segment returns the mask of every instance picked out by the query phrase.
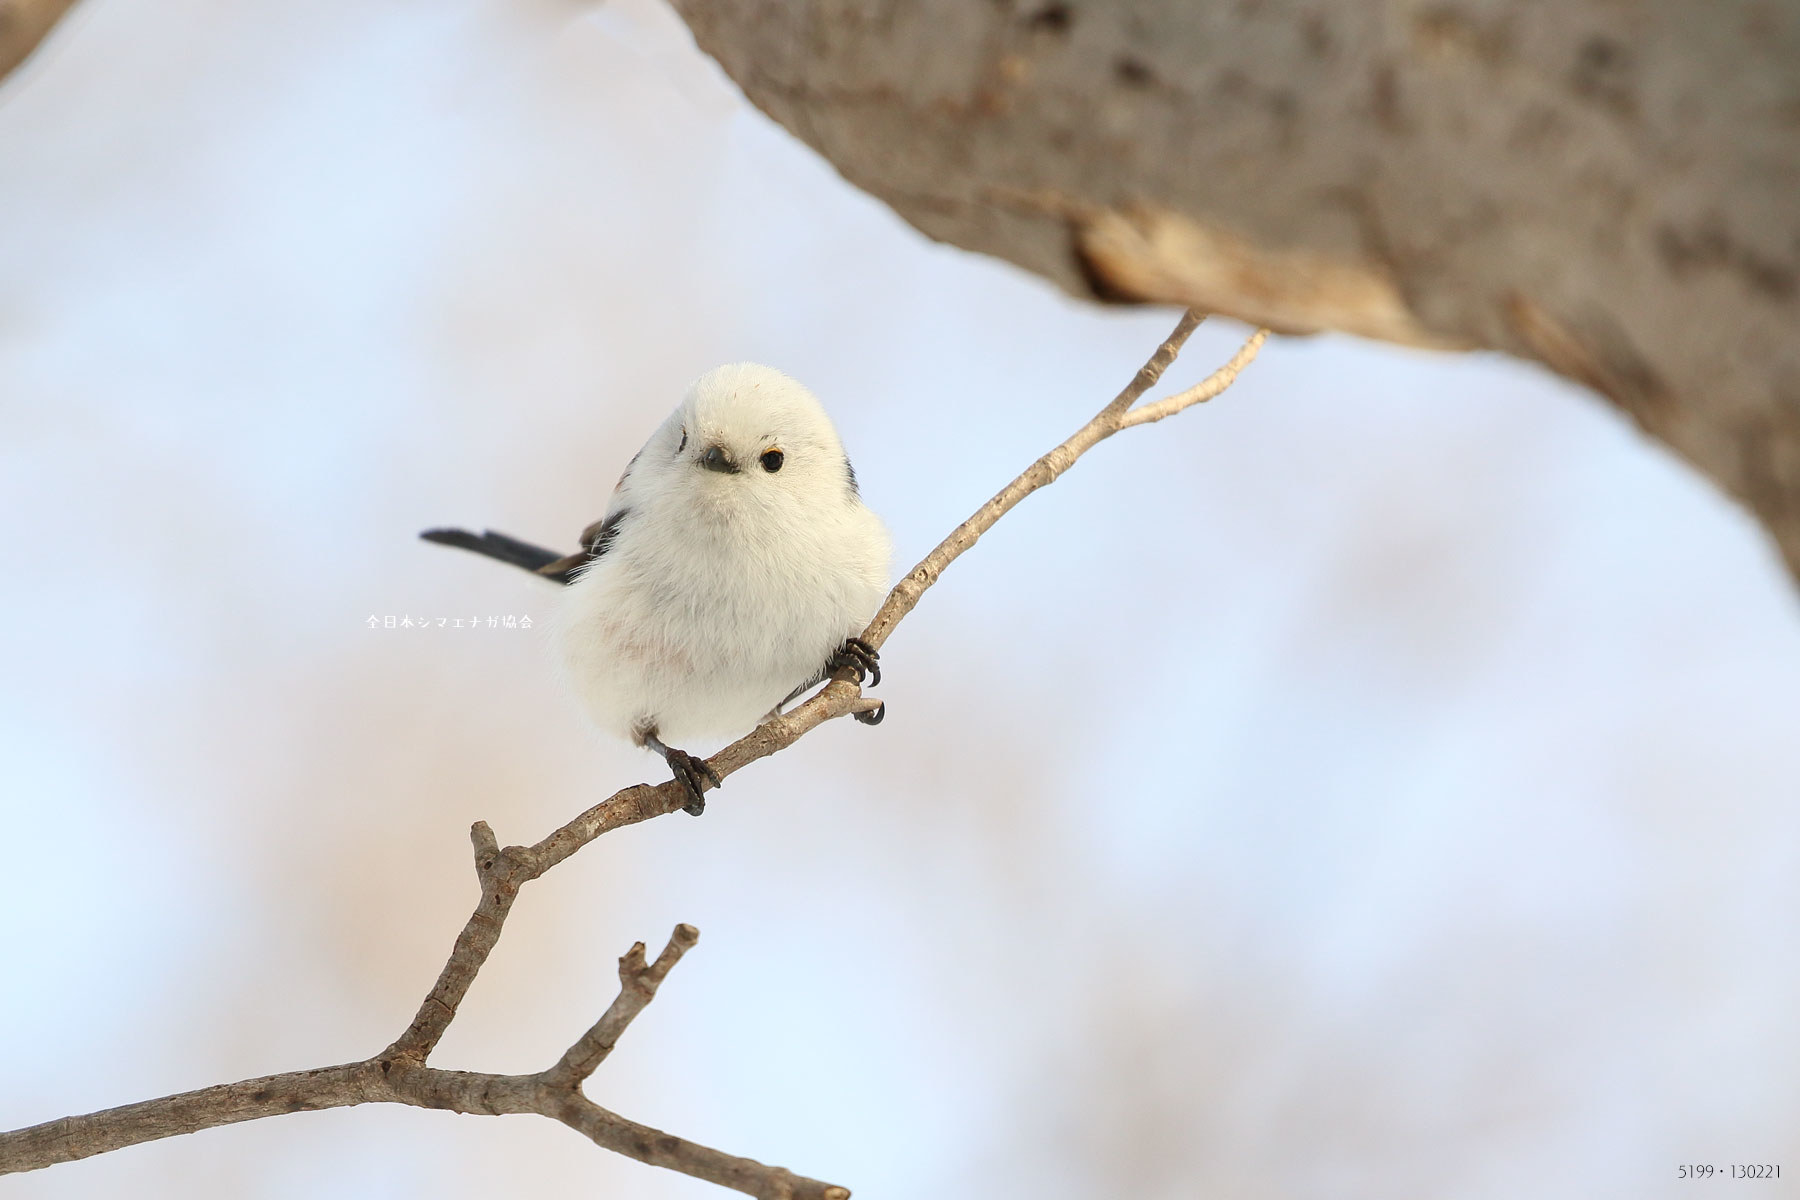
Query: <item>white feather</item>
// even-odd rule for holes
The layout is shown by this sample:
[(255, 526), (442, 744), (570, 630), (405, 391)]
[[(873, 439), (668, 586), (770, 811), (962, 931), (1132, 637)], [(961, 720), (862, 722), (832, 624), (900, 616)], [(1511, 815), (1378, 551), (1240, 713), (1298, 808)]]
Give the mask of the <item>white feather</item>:
[[(842, 444), (819, 402), (801, 384), (766, 366), (739, 364), (714, 369), (692, 384), (683, 402), (632, 460), (607, 510), (608, 518), (623, 513), (605, 551), (564, 588), (554, 632), (571, 685), (598, 726), (642, 744), (647, 733), (678, 747), (692, 739), (731, 738), (749, 731), (797, 687), (817, 677), (833, 652), (867, 626), (888, 586), (891, 543), (885, 527), (857, 495)], [(700, 458), (717, 445), (740, 467), (736, 474), (708, 470)], [(782, 454), (780, 469), (768, 472), (759, 460), (771, 449)]]

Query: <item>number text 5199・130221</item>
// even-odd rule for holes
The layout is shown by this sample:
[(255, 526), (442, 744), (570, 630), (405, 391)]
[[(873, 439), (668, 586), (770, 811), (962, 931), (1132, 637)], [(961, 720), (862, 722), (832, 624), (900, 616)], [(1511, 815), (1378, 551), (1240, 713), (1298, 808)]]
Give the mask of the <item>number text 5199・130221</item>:
[(1732, 1164), (1725, 1166), (1717, 1166), (1709, 1164), (1682, 1164), (1678, 1166), (1678, 1178), (1687, 1179), (1725, 1178), (1742, 1179), (1780, 1179), (1782, 1174), (1780, 1165), (1758, 1164)]

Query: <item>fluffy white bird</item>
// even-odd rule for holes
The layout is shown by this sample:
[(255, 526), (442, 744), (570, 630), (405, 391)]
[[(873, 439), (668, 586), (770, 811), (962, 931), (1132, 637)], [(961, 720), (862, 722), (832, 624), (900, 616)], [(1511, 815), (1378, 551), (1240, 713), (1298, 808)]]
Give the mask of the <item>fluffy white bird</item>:
[[(705, 786), (721, 784), (706, 762), (669, 743), (740, 735), (778, 711), (781, 705), (841, 667), (879, 684), (878, 656), (857, 637), (877, 609), (887, 588), (892, 543), (880, 519), (863, 504), (849, 459), (820, 402), (801, 384), (772, 368), (746, 363), (718, 367), (693, 383), (683, 401), (628, 464), (601, 519), (584, 529), (578, 552), (566, 556), (496, 533), (434, 528), (421, 534), (426, 540), (470, 549), (566, 584), (554, 628), (570, 682), (596, 724), (659, 753), (691, 793), (686, 812), (703, 812)], [(874, 725), (879, 710), (858, 718)]]

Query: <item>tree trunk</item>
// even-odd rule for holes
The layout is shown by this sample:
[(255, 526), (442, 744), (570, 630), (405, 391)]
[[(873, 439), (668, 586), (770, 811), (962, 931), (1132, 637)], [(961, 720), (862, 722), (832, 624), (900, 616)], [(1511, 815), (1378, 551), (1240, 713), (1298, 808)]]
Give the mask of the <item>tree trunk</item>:
[(1754, 509), (1800, 573), (1800, 7), (1782, 0), (1027, 0), (673, 0), (699, 40), (758, 106), (929, 236), (1008, 259), (1084, 297), (1197, 306), (1288, 331), (1334, 329), (1413, 345), (1496, 350), (1537, 361), (1596, 390)]

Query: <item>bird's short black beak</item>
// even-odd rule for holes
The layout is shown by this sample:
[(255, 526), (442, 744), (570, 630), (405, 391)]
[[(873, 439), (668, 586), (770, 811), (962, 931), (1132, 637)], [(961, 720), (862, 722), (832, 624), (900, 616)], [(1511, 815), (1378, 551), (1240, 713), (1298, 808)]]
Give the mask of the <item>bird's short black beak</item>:
[(738, 473), (740, 468), (725, 450), (717, 445), (712, 445), (699, 459), (700, 465), (708, 470), (726, 473)]

